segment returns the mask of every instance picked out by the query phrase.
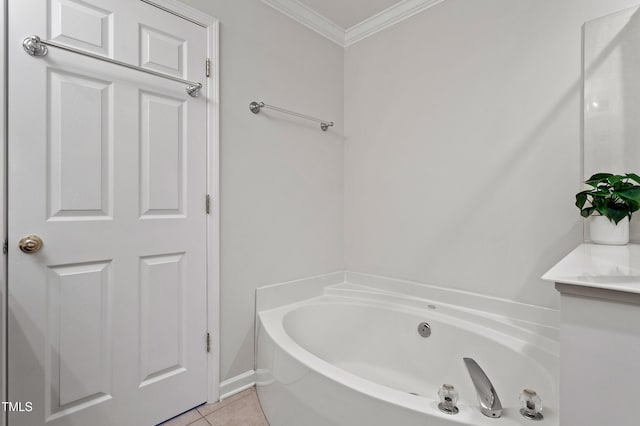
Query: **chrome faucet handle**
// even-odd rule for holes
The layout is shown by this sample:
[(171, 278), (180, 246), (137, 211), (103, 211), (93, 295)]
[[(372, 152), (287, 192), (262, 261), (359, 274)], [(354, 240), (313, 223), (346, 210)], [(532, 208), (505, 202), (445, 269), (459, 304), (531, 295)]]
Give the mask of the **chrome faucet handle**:
[(496, 391), (488, 377), (476, 361), (470, 358), (462, 358), (470, 375), (472, 381), (476, 390), (481, 411), (485, 416), (493, 418), (498, 418), (501, 416), (503, 407), (502, 406)]

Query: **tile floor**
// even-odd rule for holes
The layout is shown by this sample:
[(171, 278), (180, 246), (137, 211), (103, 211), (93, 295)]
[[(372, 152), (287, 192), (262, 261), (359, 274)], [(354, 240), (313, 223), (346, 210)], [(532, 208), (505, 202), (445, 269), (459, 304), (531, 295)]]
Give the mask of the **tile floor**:
[(161, 424), (161, 426), (269, 426), (262, 412), (254, 387), (246, 390), (221, 401), (216, 403), (203, 405)]

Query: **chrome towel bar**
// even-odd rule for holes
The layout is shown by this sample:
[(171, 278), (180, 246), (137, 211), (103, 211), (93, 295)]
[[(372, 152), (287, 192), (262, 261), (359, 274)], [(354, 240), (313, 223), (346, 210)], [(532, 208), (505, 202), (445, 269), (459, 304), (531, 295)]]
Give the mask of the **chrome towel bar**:
[(264, 108), (271, 109), (283, 113), (291, 115), (308, 120), (320, 123), (320, 126), (323, 131), (327, 131), (328, 127), (335, 126), (333, 121), (324, 120), (313, 117), (293, 111), (270, 105), (266, 104), (263, 102), (256, 102), (254, 101), (250, 103), (249, 108), (252, 113), (257, 114)]
[(181, 83), (187, 85), (186, 90), (187, 94), (193, 97), (199, 96), (200, 90), (203, 86), (202, 83), (190, 81), (127, 63), (74, 48), (52, 41), (42, 40), (37, 35), (33, 35), (24, 39), (22, 44), (25, 51), (32, 56), (38, 57), (47, 55), (48, 51), (47, 46), (53, 47), (92, 58), (124, 67)]

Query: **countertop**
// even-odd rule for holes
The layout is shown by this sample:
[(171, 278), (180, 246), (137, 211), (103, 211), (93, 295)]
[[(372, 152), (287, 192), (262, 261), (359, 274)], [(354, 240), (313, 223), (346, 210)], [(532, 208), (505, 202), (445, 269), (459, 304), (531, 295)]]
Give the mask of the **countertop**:
[(640, 294), (640, 244), (631, 244), (620, 246), (601, 245), (585, 243), (579, 246), (561, 260), (542, 276), (543, 280), (555, 282), (609, 290)]

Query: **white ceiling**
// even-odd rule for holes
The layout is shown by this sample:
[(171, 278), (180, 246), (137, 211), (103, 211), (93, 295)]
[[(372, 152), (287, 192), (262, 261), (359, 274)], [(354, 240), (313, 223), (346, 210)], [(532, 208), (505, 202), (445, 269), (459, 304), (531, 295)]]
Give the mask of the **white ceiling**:
[(299, 0), (299, 1), (335, 23), (345, 30), (386, 9), (400, 2), (400, 0)]

